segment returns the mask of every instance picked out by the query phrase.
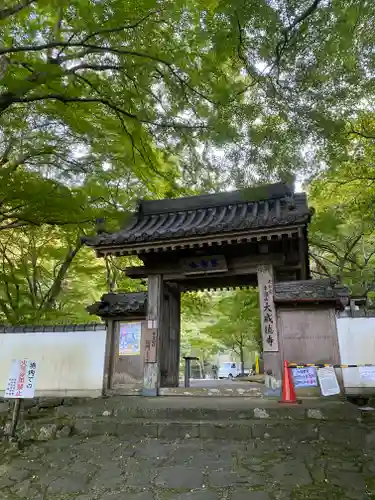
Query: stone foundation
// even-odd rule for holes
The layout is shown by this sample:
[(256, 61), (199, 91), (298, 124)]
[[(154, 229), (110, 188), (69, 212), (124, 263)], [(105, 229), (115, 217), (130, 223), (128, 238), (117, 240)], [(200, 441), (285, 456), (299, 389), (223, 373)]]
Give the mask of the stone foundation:
[[(167, 398), (149, 399), (134, 397), (113, 397), (101, 399), (73, 401), (69, 398), (65, 401), (50, 401), (26, 402), (21, 413), (16, 435), (23, 441), (42, 441), (75, 435), (83, 436), (112, 435), (127, 439), (133, 436), (160, 438), (183, 437), (187, 436), (206, 439), (226, 439), (243, 440), (266, 439), (284, 439), (294, 441), (303, 441), (310, 440), (331, 443), (345, 442), (352, 446), (364, 447), (366, 443), (375, 445), (375, 418), (370, 414), (362, 414), (355, 406), (348, 403), (311, 400), (297, 406), (285, 406), (273, 401), (239, 398)], [(0, 408), (0, 436), (8, 435), (11, 416), (11, 409), (6, 402)]]

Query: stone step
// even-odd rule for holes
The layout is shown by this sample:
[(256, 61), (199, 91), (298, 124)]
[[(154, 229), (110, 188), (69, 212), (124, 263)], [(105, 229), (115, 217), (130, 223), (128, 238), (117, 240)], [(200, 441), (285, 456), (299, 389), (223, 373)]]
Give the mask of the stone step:
[(73, 429), (73, 433), (85, 436), (101, 434), (112, 434), (121, 437), (129, 437), (133, 436), (161, 438), (192, 438), (245, 440), (258, 438), (263, 439), (284, 438), (299, 442), (321, 439), (330, 441), (354, 444), (362, 434), (359, 426), (354, 427), (347, 422), (341, 422), (338, 433), (337, 424), (321, 421), (269, 421), (259, 420), (237, 421), (217, 421), (213, 422), (201, 421), (169, 421), (140, 419), (128, 420), (121, 423), (112, 418), (111, 420), (76, 420)]
[(234, 383), (229, 385), (217, 388), (213, 387), (212, 388), (196, 387), (161, 388), (159, 392), (161, 396), (172, 396), (176, 397), (180, 396), (191, 397), (235, 397), (258, 398), (263, 398), (263, 392), (264, 386), (260, 385), (256, 387), (249, 384), (240, 384)]
[[(277, 438), (285, 434), (296, 440), (316, 439), (326, 432), (328, 438), (330, 433), (337, 436), (335, 428), (344, 429), (339, 439), (351, 439), (351, 430), (361, 426), (363, 421), (361, 413), (354, 405), (342, 402), (316, 399), (306, 400), (301, 404), (289, 406), (271, 400), (244, 398), (170, 398), (113, 397), (111, 398), (100, 398), (67, 406), (62, 405), (56, 408), (24, 408), (21, 414), (19, 429), (20, 435), (24, 440), (43, 440), (58, 437), (66, 437), (72, 434), (87, 435), (110, 434), (129, 439), (133, 436), (170, 437), (184, 438), (186, 435), (205, 438), (251, 439), (272, 437)], [(11, 416), (11, 411), (0, 418), (0, 434), (8, 429)]]
[(111, 435), (116, 436), (121, 440), (130, 440), (134, 438), (187, 439), (194, 438), (250, 441), (263, 440), (279, 440), (283, 439), (298, 446), (303, 442), (318, 441), (326, 441), (327, 443), (361, 447), (364, 443), (367, 431), (365, 426), (360, 423), (355, 424), (345, 421), (339, 423), (320, 420), (270, 420), (258, 419), (238, 421), (217, 421), (213, 422), (193, 420), (177, 421), (167, 421), (156, 419), (129, 419), (124, 422), (112, 417), (98, 419), (80, 419), (56, 422), (25, 421), (19, 425), (17, 433), (20, 438), (25, 441), (42, 441), (75, 435), (85, 437), (104, 435)]
[(99, 399), (88, 402), (84, 405), (72, 406), (60, 406), (53, 411), (56, 418), (65, 418), (69, 419), (88, 418), (115, 417), (120, 421), (136, 418), (145, 419), (156, 419), (170, 421), (220, 421), (261, 419), (288, 420), (303, 420), (308, 419), (317, 420), (340, 421), (346, 420), (356, 422), (360, 416), (360, 412), (354, 405), (336, 401), (332, 402), (316, 400), (306, 401), (300, 405), (283, 405), (275, 401), (245, 399), (239, 398), (224, 401), (220, 398), (207, 400), (189, 400), (173, 398), (157, 398), (151, 399), (123, 397), (119, 398)]

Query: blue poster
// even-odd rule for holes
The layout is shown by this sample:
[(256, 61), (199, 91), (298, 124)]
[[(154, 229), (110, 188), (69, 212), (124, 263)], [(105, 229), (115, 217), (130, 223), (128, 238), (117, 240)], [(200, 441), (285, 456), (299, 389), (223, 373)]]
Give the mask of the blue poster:
[(122, 356), (136, 355), (140, 355), (141, 333), (141, 322), (130, 322), (128, 323), (120, 323), (119, 342), (119, 355)]
[(304, 367), (302, 368), (296, 368), (292, 369), (293, 379), (295, 388), (310, 387), (314, 387), (318, 385), (316, 367)]

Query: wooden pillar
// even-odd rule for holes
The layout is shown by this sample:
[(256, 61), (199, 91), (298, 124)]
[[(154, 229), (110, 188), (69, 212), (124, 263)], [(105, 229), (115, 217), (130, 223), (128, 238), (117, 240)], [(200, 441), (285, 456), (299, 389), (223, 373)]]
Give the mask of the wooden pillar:
[(160, 368), (161, 346), (161, 337), (163, 334), (163, 307), (164, 300), (163, 279), (162, 275), (149, 275), (148, 280), (147, 322), (147, 329), (145, 353), (143, 389), (142, 394), (146, 396), (157, 396), (160, 388)]
[(170, 290), (164, 295), (163, 318), (163, 332), (161, 336), (160, 370), (161, 378), (160, 387), (178, 387), (179, 383), (179, 368), (180, 346), (180, 292)]
[(160, 360), (160, 387), (169, 387), (169, 360), (171, 347), (170, 344), (170, 310), (169, 308), (170, 294), (165, 292), (164, 294), (163, 311), (163, 327), (160, 338), (160, 354), (159, 358)]
[(170, 352), (168, 368), (168, 387), (179, 387), (180, 348), (180, 315), (181, 295), (179, 291), (171, 291), (169, 298), (169, 303), (170, 311), (169, 315), (170, 321), (169, 331), (170, 337)]
[(299, 259), (301, 267), (300, 271), (300, 275), (299, 280), (305, 280), (309, 279), (309, 274), (308, 254), (309, 256), (308, 249), (307, 232), (306, 228), (300, 231), (300, 235), (298, 241), (299, 255)]
[(106, 395), (109, 390), (113, 389), (113, 380), (114, 360), (115, 354), (114, 350), (115, 340), (115, 321), (109, 318), (106, 322), (106, 341), (104, 361), (104, 368), (103, 385), (102, 394)]
[(271, 374), (277, 387), (281, 385), (282, 372), (281, 367), (281, 356), (279, 348), (279, 342), (276, 317), (276, 310), (274, 302), (274, 277), (272, 265), (259, 265), (257, 269), (258, 286), (260, 299), (261, 319), (262, 336), (263, 346), (264, 368), (265, 374)]

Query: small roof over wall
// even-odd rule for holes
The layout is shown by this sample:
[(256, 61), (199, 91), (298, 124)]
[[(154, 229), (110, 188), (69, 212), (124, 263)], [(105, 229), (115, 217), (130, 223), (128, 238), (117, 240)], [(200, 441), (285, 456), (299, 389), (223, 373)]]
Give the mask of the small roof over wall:
[(94, 303), (86, 308), (90, 314), (99, 316), (103, 318), (134, 316), (146, 316), (147, 300), (147, 292), (136, 292), (134, 293), (108, 293), (103, 295), (100, 301)]
[(55, 325), (51, 324), (41, 325), (0, 325), (0, 334), (19, 333), (34, 333), (32, 332), (44, 333), (80, 331), (89, 331), (104, 330), (106, 327), (104, 323), (89, 323), (85, 324), (75, 324)]
[(274, 299), (275, 303), (328, 303), (336, 303), (342, 307), (344, 302), (349, 299), (350, 295), (349, 289), (345, 286), (337, 284), (334, 280), (328, 279), (318, 279), (314, 280), (306, 280), (286, 282), (281, 282), (275, 283), (274, 288), (275, 288)]
[[(276, 282), (274, 285), (274, 302), (281, 304), (326, 303), (337, 304), (340, 308), (344, 307), (345, 299), (349, 300), (350, 292), (346, 286), (338, 285), (334, 280), (326, 279), (319, 279), (315, 280), (306, 280), (286, 282)], [(108, 318), (134, 316), (142, 317), (146, 315), (147, 303), (147, 292), (123, 293), (108, 293), (103, 295), (100, 301), (94, 303), (86, 308), (90, 314), (99, 316), (103, 318)]]
[(141, 201), (137, 212), (127, 227), (112, 234), (104, 233), (85, 240), (86, 245), (96, 248), (98, 255), (112, 254), (121, 255), (132, 253), (144, 253), (152, 251), (169, 251), (182, 248), (191, 248), (218, 243), (228, 244), (264, 240), (295, 234), (299, 227), (307, 225), (313, 212), (308, 208), (306, 193), (294, 193), (293, 188), (285, 183), (276, 183), (238, 191), (173, 199)]

